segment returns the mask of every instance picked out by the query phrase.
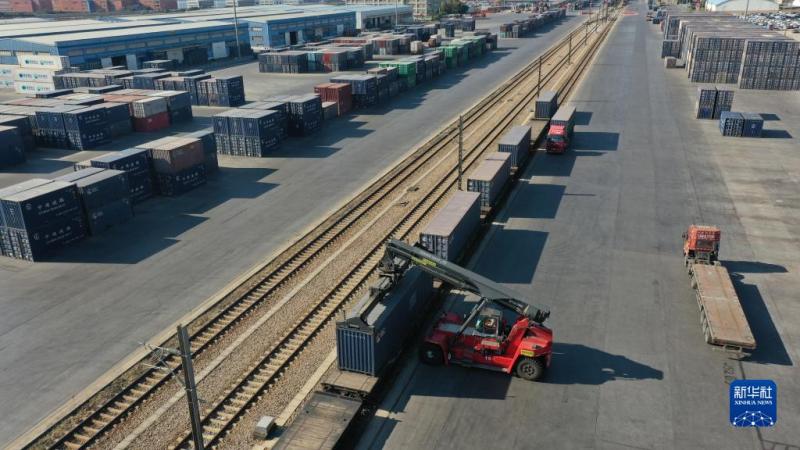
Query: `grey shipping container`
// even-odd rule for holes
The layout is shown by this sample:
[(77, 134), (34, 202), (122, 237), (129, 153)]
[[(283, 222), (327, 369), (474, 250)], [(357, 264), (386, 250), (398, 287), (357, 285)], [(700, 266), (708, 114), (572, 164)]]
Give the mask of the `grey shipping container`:
[(510, 175), (510, 154), (504, 152), (505, 160), (489, 159), (484, 160), (470, 175), (467, 180), (467, 190), (471, 192), (476, 192), (480, 194), (480, 202), (482, 210), (490, 210), (494, 205), (499, 194), (507, 182)]
[(558, 108), (558, 96), (556, 91), (543, 91), (535, 101), (534, 116), (537, 119), (550, 119)]
[(148, 98), (136, 100), (132, 102), (133, 112), (133, 116), (137, 118), (147, 118), (163, 112), (167, 112), (167, 100), (162, 97), (148, 97)]
[(508, 131), (501, 139), (498, 144), (498, 152), (511, 153), (511, 167), (520, 167), (524, 162), (527, 157), (530, 146), (531, 136), (531, 128), (528, 126), (515, 126)]
[(437, 214), (420, 235), (420, 242), (427, 250), (445, 260), (454, 261), (460, 256), (466, 245), (477, 230), (480, 223), (480, 194), (473, 192), (457, 191)]
[(95, 167), (88, 167), (57, 177), (52, 181), (61, 181), (74, 183), (81, 179), (104, 171), (106, 169)]
[[(371, 305), (364, 305), (370, 299), (368, 294), (357, 307), (353, 314), (345, 320), (336, 324), (337, 361), (339, 369), (374, 376), (378, 376), (385, 367), (400, 354), (404, 343), (413, 329), (413, 324), (421, 322), (422, 314), (432, 293), (432, 277), (415, 266), (409, 268), (398, 282), (383, 298)], [(360, 310), (366, 306), (366, 311)]]

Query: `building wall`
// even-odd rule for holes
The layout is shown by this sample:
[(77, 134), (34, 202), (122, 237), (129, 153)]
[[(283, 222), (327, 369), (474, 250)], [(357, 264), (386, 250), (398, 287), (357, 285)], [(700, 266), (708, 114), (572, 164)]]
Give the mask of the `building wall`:
[[(430, 18), (439, 12), (440, 0), (397, 0), (397, 4), (402, 5), (410, 5), (413, 9), (413, 16), (417, 18), (426, 19)], [(395, 6), (395, 0), (346, 0), (346, 5), (370, 5)]]
[(304, 17), (293, 19), (269, 19), (265, 21), (246, 19), (249, 24), (250, 42), (252, 47), (271, 47), (276, 48), (291, 45), (287, 38), (287, 34), (296, 36), (296, 43), (300, 43), (338, 36), (354, 32), (356, 28), (355, 12), (345, 12), (337, 15), (324, 15), (317, 17)]
[(746, 9), (749, 11), (777, 11), (779, 8), (778, 4), (774, 2), (766, 0), (749, 0), (749, 6), (747, 0), (730, 0), (717, 4), (713, 4), (709, 2), (706, 3), (706, 9), (710, 11), (745, 11)]

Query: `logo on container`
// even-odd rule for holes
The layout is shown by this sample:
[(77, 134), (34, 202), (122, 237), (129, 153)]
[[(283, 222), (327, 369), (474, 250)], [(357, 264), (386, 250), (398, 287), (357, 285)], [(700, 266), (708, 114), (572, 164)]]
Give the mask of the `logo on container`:
[(730, 408), (730, 422), (733, 427), (772, 427), (777, 421), (777, 386), (773, 380), (736, 380), (731, 383), (729, 388)]

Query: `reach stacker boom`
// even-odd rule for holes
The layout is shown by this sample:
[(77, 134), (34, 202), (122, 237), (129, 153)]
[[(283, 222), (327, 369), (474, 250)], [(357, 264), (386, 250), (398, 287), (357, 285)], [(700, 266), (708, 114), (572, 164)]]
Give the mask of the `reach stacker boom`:
[[(450, 262), (441, 259), (421, 248), (410, 245), (402, 241), (392, 239), (386, 245), (386, 253), (381, 262), (381, 270), (386, 274), (395, 273), (399, 265), (397, 259), (408, 261), (437, 278), (457, 288), (478, 295), (480, 299), (470, 313), (464, 316), (451, 312), (444, 313), (421, 346), (420, 357), (423, 362), (434, 365), (450, 363), (499, 371), (516, 375), (528, 380), (538, 380), (543, 376), (551, 361), (553, 332), (542, 324), (551, 315), (548, 310), (530, 304), (521, 296), (508, 288)], [(505, 318), (504, 311), (515, 317), (509, 324)]]

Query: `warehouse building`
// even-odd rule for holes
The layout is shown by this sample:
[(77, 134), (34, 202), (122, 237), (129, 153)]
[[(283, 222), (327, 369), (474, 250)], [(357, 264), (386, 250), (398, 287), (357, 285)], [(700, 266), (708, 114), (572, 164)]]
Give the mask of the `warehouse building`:
[(414, 18), (423, 19), (429, 19), (439, 13), (441, 4), (441, 0), (346, 0), (347, 6), (356, 5), (389, 6), (393, 7), (399, 4), (400, 6), (407, 5), (412, 8)]
[(751, 12), (758, 11), (779, 11), (779, 5), (775, 2), (768, 0), (706, 0), (706, 10), (717, 12), (737, 12), (746, 10)]
[[(156, 59), (174, 59), (180, 62), (187, 61), (198, 64), (208, 60), (227, 57), (235, 47), (236, 41), (233, 23), (208, 21), (193, 23), (165, 24), (153, 26), (25, 37), (0, 40), (0, 53), (13, 52), (48, 53), (54, 55), (68, 56), (71, 65), (83, 68), (96, 68), (120, 65), (125, 65), (130, 69), (139, 68), (142, 61)], [(239, 23), (240, 42), (247, 43), (247, 25)]]
[(411, 23), (413, 20), (413, 9), (411, 6), (399, 4), (401, 5), (349, 5), (347, 9), (354, 11), (356, 15), (356, 28), (360, 30), (365, 30), (388, 29), (397, 24)]
[(356, 29), (356, 17), (354, 12), (344, 9), (337, 9), (328, 11), (306, 12), (294, 14), (273, 15), (240, 19), (249, 25), (250, 46), (254, 47), (277, 48), (349, 34), (354, 34)]

